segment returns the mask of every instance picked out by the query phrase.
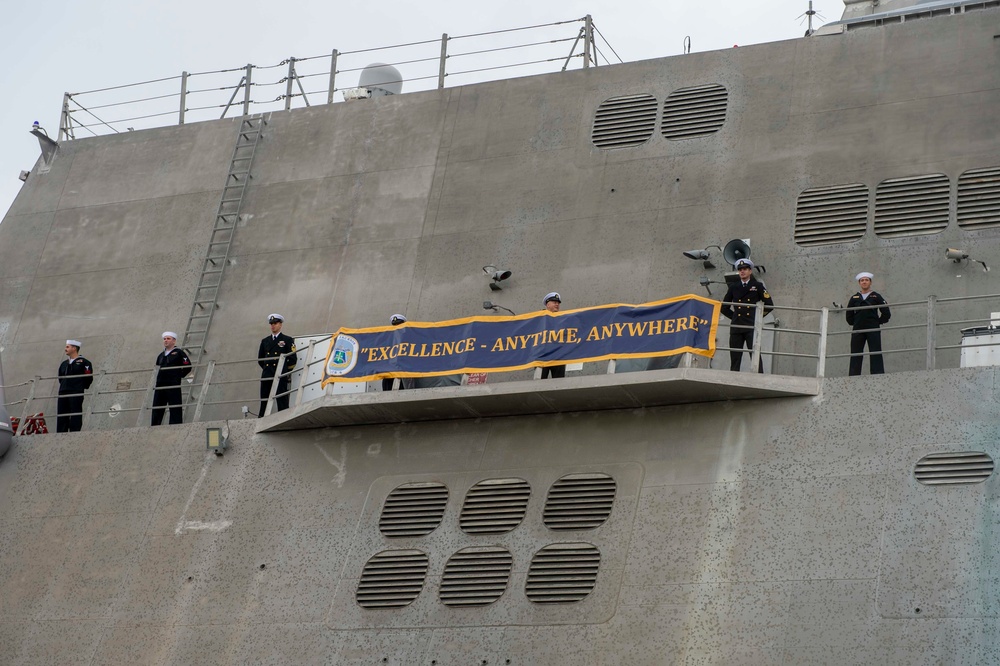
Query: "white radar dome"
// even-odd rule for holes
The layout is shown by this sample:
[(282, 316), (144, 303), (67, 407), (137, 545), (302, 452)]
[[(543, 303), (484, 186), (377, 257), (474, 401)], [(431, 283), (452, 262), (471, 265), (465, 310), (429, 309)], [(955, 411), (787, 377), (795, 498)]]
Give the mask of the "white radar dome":
[(377, 90), (383, 94), (400, 94), (402, 90), (402, 75), (396, 68), (390, 65), (381, 63), (372, 63), (365, 67), (360, 75), (359, 88), (366, 88), (373, 91)]

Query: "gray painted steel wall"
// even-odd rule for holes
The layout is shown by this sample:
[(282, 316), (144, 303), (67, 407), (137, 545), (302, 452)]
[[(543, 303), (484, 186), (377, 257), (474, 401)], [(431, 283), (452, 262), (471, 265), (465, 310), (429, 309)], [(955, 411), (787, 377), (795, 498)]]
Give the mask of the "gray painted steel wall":
[[(928, 488), (913, 481), (911, 468), (927, 452), (979, 450), (997, 458), (997, 371), (988, 368), (827, 379), (820, 397), (253, 435), (255, 421), (232, 421), (233, 447), (221, 460), (204, 453), (202, 425), (137, 430), (96, 418), (91, 432), (19, 439), (0, 465), (0, 651), (14, 663), (316, 663), (730, 663), (995, 663), (996, 651), (995, 477), (975, 486)], [(993, 276), (944, 261), (946, 246), (975, 247), (982, 257), (996, 256), (1000, 233), (949, 228), (938, 235), (886, 240), (869, 231), (858, 243), (803, 249), (791, 237), (796, 197), (805, 188), (941, 172), (953, 181), (966, 169), (998, 165), (996, 10), (881, 29), (271, 114), (209, 341), (209, 356), (222, 361), (253, 357), (268, 312), (282, 311), (292, 334), (382, 323), (394, 311), (425, 321), (478, 313), (489, 292), (480, 267), (490, 262), (515, 271), (498, 301), (520, 312), (540, 308), (540, 295), (558, 288), (567, 307), (651, 300), (697, 290), (701, 267), (680, 251), (749, 236), (779, 303), (818, 307), (847, 299), (857, 270), (871, 269), (889, 300), (995, 293)], [(151, 366), (162, 332), (185, 321), (235, 138), (234, 120), (65, 142), (49, 173), (31, 176), (0, 227), (0, 339), (9, 383), (56, 371), (65, 338), (78, 337), (99, 370)], [(489, 610), (446, 611), (435, 604), (435, 580), (451, 552), (476, 542), (456, 528), (460, 497), (478, 479), (519, 474), (534, 484), (526, 524), (498, 540), (514, 552), (516, 581), (533, 549), (552, 540), (537, 520), (547, 482), (577, 470), (608, 471), (621, 478), (613, 523), (574, 538), (607, 547), (596, 592), (577, 607), (549, 614), (532, 607), (516, 584)], [(362, 612), (351, 601), (360, 564), (385, 545), (369, 522), (386, 487), (432, 477), (453, 487), (445, 524), (428, 541), (431, 580), (416, 604), (402, 611)], [(589, 140), (593, 109), (613, 95), (649, 92), (662, 101), (672, 89), (717, 82), (729, 88), (728, 121), (711, 137), (675, 143), (658, 136), (638, 148), (602, 152)], [(923, 367), (919, 355), (891, 361), (890, 371)], [(985, 315), (972, 305), (955, 318)], [(923, 335), (900, 333), (900, 347)]]
[[(255, 421), (230, 422), (232, 446), (222, 459), (206, 452), (200, 425), (20, 439), (0, 466), (0, 556), (5, 572), (0, 581), (0, 644), (7, 663), (383, 663), (646, 664), (675, 663), (841, 664), (994, 663), (998, 651), (995, 537), (998, 476), (976, 485), (931, 488), (913, 480), (914, 463), (929, 452), (974, 450), (998, 457), (997, 370), (973, 369), (825, 380), (822, 396), (620, 411), (317, 430), (254, 436)], [(527, 560), (540, 545), (565, 541), (592, 542), (603, 551), (597, 585), (590, 597), (572, 606), (537, 607), (523, 596)], [(444, 561), (461, 547), (500, 544), (515, 555), (512, 580), (502, 599), (486, 608), (448, 609), (436, 597)], [(619, 488), (610, 520), (596, 529), (556, 534), (541, 526), (540, 513), (549, 484), (565, 473), (599, 470), (615, 477)], [(353, 600), (363, 562), (384, 548), (419, 547), (430, 555), (429, 579), (415, 603), (403, 609), (364, 611)], [(458, 513), (466, 490), (479, 480), (511, 476), (526, 479), (533, 488), (524, 522), (508, 534), (478, 538), (459, 531)], [(398, 540), (380, 536), (376, 520), (387, 491), (403, 482), (442, 481), (451, 490), (444, 523), (430, 536)]]

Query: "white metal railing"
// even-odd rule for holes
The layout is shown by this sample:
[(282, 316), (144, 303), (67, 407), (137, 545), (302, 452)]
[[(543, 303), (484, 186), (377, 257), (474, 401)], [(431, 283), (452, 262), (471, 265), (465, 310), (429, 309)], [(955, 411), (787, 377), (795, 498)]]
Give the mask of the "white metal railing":
[[(1000, 341), (963, 343), (963, 331), (977, 329), (1000, 336), (1000, 322), (995, 322), (992, 313), (1000, 311), (1000, 294), (963, 297), (935, 298), (891, 304), (891, 322), (881, 328), (884, 356), (896, 358), (886, 371), (925, 370), (960, 366), (960, 351), (996, 347), (1000, 357)], [(772, 310), (781, 317), (765, 327), (762, 304), (758, 303), (753, 347), (750, 351), (750, 368), (757, 367), (760, 358), (769, 358), (773, 375), (829, 377), (830, 363), (852, 358), (847, 340), (853, 332), (842, 317), (846, 307), (806, 308), (776, 305)], [(211, 361), (194, 367), (191, 378), (201, 374), (201, 380), (189, 383), (183, 406), (190, 421), (228, 419), (233, 405), (259, 405), (260, 371), (257, 358), (223, 362)], [(121, 419), (122, 423), (144, 425), (148, 420), (155, 392), (156, 367), (116, 371), (98, 371), (90, 388), (84, 394), (84, 409), (81, 413), (85, 430), (97, 416), (116, 420), (127, 414), (136, 414), (135, 420)], [(330, 392), (319, 390), (330, 336), (318, 336), (298, 352), (300, 360), (295, 369), (274, 378), (264, 415), (272, 413), (278, 397), (288, 397), (292, 406), (302, 405), (311, 389), (319, 396)], [(6, 396), (19, 395), (5, 404), (11, 417), (20, 413), (21, 424), (40, 407), (59, 397), (54, 390), (58, 376), (38, 376), (2, 387)], [(584, 374), (614, 374), (617, 363), (588, 363)], [(528, 379), (529, 373), (490, 373), (495, 381)], [(301, 374), (300, 382), (290, 381), (288, 391), (278, 393), (279, 378)], [(971, 307), (983, 307), (990, 315), (971, 319), (965, 315)], [(765, 328), (775, 336), (774, 344), (765, 350), (763, 343)], [(689, 367), (693, 360), (689, 354), (678, 361), (679, 367)], [(947, 310), (957, 306), (961, 313), (957, 318), (947, 318)], [(145, 385), (132, 387), (132, 379), (145, 376)], [(365, 391), (377, 390), (374, 382), (366, 383)], [(727, 369), (726, 356), (716, 353), (717, 357)], [(719, 345), (716, 352), (733, 351), (730, 347)], [(880, 306), (866, 306), (856, 310), (875, 309)], [(278, 361), (283, 368), (285, 358), (283, 354)]]
[[(174, 386), (155, 387), (155, 382), (159, 367), (114, 371), (99, 371), (94, 374), (91, 386), (83, 393), (61, 395), (53, 391), (58, 385), (59, 375), (41, 376), (2, 387), (7, 394), (23, 388), (25, 396), (4, 404), (12, 416), (16, 415), (14, 408), (19, 408), (19, 420), (22, 426), (40, 405), (51, 405), (51, 401), (59, 398), (84, 395), (84, 408), (82, 412), (63, 413), (58, 416), (81, 416), (86, 430), (96, 416), (104, 416), (116, 420), (128, 414), (136, 414), (136, 420), (122, 419), (124, 423), (142, 426), (149, 423), (155, 392), (179, 388)], [(184, 394), (190, 397), (182, 401), (181, 406), (189, 415), (189, 421), (201, 421), (206, 408), (253, 404), (255, 415), (260, 402), (259, 391), (235, 391), (237, 399), (209, 400), (210, 390), (215, 389), (225, 393), (226, 387), (250, 385), (257, 389), (262, 382), (258, 361), (274, 361), (274, 358), (255, 358), (226, 362), (210, 361), (204, 364), (192, 365), (191, 379), (203, 368), (204, 372), (200, 381), (181, 381), (188, 386)], [(311, 357), (319, 340), (311, 342), (307, 351), (306, 361), (299, 367), (277, 375), (273, 380), (266, 413), (271, 413), (276, 398), (290, 396), (297, 391), (301, 399), (307, 388), (322, 380), (306, 381), (282, 393), (277, 393), (280, 378), (292, 376), (301, 369), (304, 377), (308, 377), (308, 368), (325, 362), (325, 356)], [(144, 375), (148, 378), (145, 386), (132, 387), (130, 381), (114, 386), (116, 378), (131, 378)], [(109, 396), (127, 404), (129, 396), (141, 396), (138, 403), (131, 406), (122, 406), (117, 402), (107, 406)], [(220, 378), (226, 376), (220, 370), (226, 368), (242, 368), (235, 379)], [(278, 357), (279, 367), (283, 368), (287, 354)]]
[(489, 81), (489, 73), (516, 69), (519, 75), (551, 72), (559, 64), (564, 71), (577, 59), (583, 68), (599, 65), (599, 58), (610, 64), (607, 51), (621, 61), (589, 17), (480, 33), (449, 36), (395, 45), (349, 51), (337, 51), (304, 57), (291, 57), (272, 65), (252, 65), (213, 71), (183, 72), (179, 75), (63, 95), (59, 140), (74, 139), (78, 131), (96, 135), (224, 117), (232, 111), (240, 115), (335, 103), (335, 94), (357, 86), (339, 87), (343, 76), (348, 74), (353, 82), (374, 59), (408, 73), (399, 80), (382, 82), (390, 84), (407, 84), (407, 92), (445, 87), (445, 79), (461, 78), (463, 83)]

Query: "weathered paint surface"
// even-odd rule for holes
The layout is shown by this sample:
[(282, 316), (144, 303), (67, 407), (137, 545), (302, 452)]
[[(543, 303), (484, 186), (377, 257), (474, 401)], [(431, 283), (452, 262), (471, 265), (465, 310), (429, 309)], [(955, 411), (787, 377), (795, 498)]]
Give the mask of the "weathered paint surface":
[[(469, 418), (257, 432), (274, 421), (241, 420), (238, 403), (213, 407), (212, 419), (228, 420), (231, 446), (221, 459), (205, 451), (205, 423), (151, 429), (97, 414), (84, 433), (19, 438), (0, 464), (0, 652), (7, 663), (649, 664), (676, 663), (829, 664), (997, 663), (999, 657), (996, 535), (997, 479), (954, 487), (921, 486), (912, 476), (915, 462), (931, 452), (974, 451), (1000, 456), (996, 369), (959, 369), (955, 350), (939, 353), (937, 371), (924, 371), (924, 352), (887, 356), (890, 375), (846, 378), (846, 359), (832, 359), (815, 395), (619, 408), (581, 393), (574, 411), (571, 388), (599, 388), (607, 378), (583, 376), (561, 388), (508, 389), (509, 404), (562, 400), (565, 409)], [(793, 242), (795, 199), (806, 188), (861, 182), (872, 192), (884, 179), (943, 172), (953, 184), (968, 169), (999, 165), (996, 9), (830, 36), (272, 114), (258, 153), (209, 345), (209, 357), (222, 362), (253, 357), (268, 312), (281, 311), (292, 334), (382, 324), (393, 311), (421, 321), (479, 314), (489, 292), (482, 265), (510, 267), (503, 304), (521, 313), (538, 308), (541, 295), (558, 288), (566, 307), (652, 300), (700, 290), (701, 265), (681, 257), (681, 251), (749, 236), (777, 302), (812, 308), (847, 300), (857, 270), (871, 270), (890, 301), (995, 293), (993, 274), (944, 260), (946, 247), (975, 247), (984, 258), (1000, 251), (1000, 230), (965, 231), (953, 221), (939, 234), (889, 239), (868, 232), (856, 242), (809, 248)], [(0, 227), (0, 336), (8, 384), (55, 372), (65, 338), (78, 338), (99, 372), (150, 368), (162, 330), (177, 330), (186, 319), (233, 146), (236, 121), (221, 121), (66, 142), (48, 173), (30, 177)], [(719, 82), (730, 92), (726, 122), (717, 134), (681, 142), (655, 135), (641, 147), (604, 152), (589, 141), (594, 108), (611, 96), (649, 92), (661, 102), (676, 88)], [(523, 594), (530, 560), (539, 548), (557, 542), (590, 542), (603, 553), (594, 591), (580, 603), (542, 608)], [(499, 545), (514, 556), (509, 586), (499, 601), (485, 608), (449, 609), (437, 599), (444, 564), (458, 549)], [(619, 483), (612, 515), (597, 529), (554, 533), (540, 519), (549, 485), (568, 473), (610, 474)], [(353, 598), (365, 561), (394, 547), (426, 552), (429, 572), (420, 595), (405, 609), (362, 610)], [(458, 520), (466, 490), (481, 480), (523, 478), (532, 488), (523, 523), (509, 533), (484, 537), (463, 533)], [(450, 489), (442, 524), (426, 537), (391, 540), (377, 530), (381, 506), (392, 487), (428, 480)], [(957, 320), (982, 318), (992, 306), (970, 303), (946, 315)], [(98, 408), (139, 406), (133, 393), (97, 397)], [(774, 373), (810, 375), (808, 362), (785, 359)], [(920, 346), (924, 328), (898, 333), (897, 347)], [(226, 379), (253, 379), (258, 371), (253, 365), (229, 370)], [(229, 394), (253, 404), (256, 385)], [(115, 379), (141, 385), (147, 370)]]

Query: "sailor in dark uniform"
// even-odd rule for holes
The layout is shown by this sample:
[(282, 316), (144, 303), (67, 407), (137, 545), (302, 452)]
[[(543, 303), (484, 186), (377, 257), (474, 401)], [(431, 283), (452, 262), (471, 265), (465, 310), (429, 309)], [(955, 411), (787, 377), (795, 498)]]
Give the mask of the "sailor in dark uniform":
[[(886, 300), (878, 293), (871, 289), (873, 274), (869, 272), (862, 272), (855, 276), (861, 290), (851, 297), (847, 305), (846, 318), (847, 322), (854, 330), (851, 336), (851, 357), (849, 369), (849, 376), (860, 375), (862, 371), (863, 351), (866, 343), (870, 352), (870, 374), (884, 374), (884, 367), (879, 327), (889, 321), (891, 314)], [(880, 306), (862, 310), (855, 310), (866, 306)]]
[(66, 340), (65, 353), (68, 358), (62, 362), (58, 370), (59, 384), (57, 407), (57, 432), (75, 432), (82, 430), (82, 410), (85, 391), (90, 388), (93, 380), (93, 371), (92, 364), (85, 358), (79, 355), (82, 344), (79, 340)]
[(169, 425), (181, 424), (183, 420), (182, 392), (180, 388), (181, 379), (190, 373), (192, 368), (190, 359), (183, 349), (176, 347), (177, 334), (171, 331), (165, 331), (162, 335), (164, 351), (157, 356), (156, 363), (159, 369), (156, 375), (151, 420), (151, 426), (157, 426), (161, 425), (166, 407), (169, 406)]
[[(765, 303), (764, 316), (772, 311), (774, 305), (765, 285), (753, 277), (752, 271), (754, 264), (750, 259), (739, 259), (734, 266), (739, 274), (739, 280), (731, 284), (723, 300), (721, 313), (731, 320), (729, 344), (731, 348), (731, 371), (740, 372), (744, 344), (751, 351), (753, 346), (756, 303), (761, 302)], [(760, 358), (758, 372), (763, 373), (762, 357)]]
[(271, 329), (271, 335), (265, 337), (260, 344), (258, 354), (258, 362), (262, 370), (260, 391), (261, 403), (258, 416), (262, 418), (264, 416), (275, 375), (278, 374), (278, 358), (283, 354), (288, 354), (281, 372), (282, 376), (278, 380), (276, 403), (277, 412), (287, 409), (289, 405), (289, 397), (287, 393), (290, 381), (289, 375), (285, 374), (293, 370), (297, 362), (297, 358), (294, 339), (280, 332), (284, 319), (282, 315), (273, 312), (268, 318)]
[[(554, 313), (559, 312), (561, 305), (561, 295), (557, 292), (549, 292), (543, 299), (543, 308), (549, 312)], [(566, 365), (557, 365), (555, 366), (548, 366), (542, 367), (540, 379), (553, 378), (565, 378)]]
[[(393, 314), (390, 318), (390, 324), (393, 326), (398, 326), (406, 322), (407, 318), (401, 314)], [(382, 378), (382, 391), (391, 391), (395, 380), (394, 378)], [(406, 389), (401, 378), (398, 388), (399, 390)]]

